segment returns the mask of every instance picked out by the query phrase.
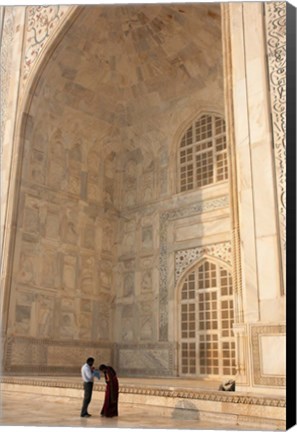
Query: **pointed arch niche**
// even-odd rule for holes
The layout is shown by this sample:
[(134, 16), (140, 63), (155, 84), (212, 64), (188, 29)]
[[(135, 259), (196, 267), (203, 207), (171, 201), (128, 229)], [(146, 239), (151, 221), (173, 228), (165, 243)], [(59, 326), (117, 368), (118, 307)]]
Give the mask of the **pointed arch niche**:
[(225, 120), (222, 115), (215, 113), (206, 111), (199, 114), (185, 130), (179, 142), (179, 147), (177, 153), (178, 181), (177, 188), (178, 192), (184, 192), (193, 190), (201, 187), (218, 183), (228, 179), (227, 145)]
[(178, 343), (179, 347), (178, 372), (180, 376), (194, 376), (204, 378), (230, 377), (236, 375), (236, 359), (235, 338), (233, 333), (234, 313), (233, 282), (230, 267), (222, 261), (204, 255), (198, 260), (192, 264), (180, 279), (177, 288)]

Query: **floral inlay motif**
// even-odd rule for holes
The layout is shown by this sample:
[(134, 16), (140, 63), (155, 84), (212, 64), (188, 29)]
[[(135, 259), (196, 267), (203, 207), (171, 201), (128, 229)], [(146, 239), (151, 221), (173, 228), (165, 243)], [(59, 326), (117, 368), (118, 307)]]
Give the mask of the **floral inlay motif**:
[(218, 258), (232, 266), (231, 257), (231, 242), (225, 242), (216, 244), (199, 247), (194, 248), (185, 250), (177, 251), (175, 255), (175, 281), (177, 282), (178, 279), (184, 271), (190, 264), (198, 259), (204, 255), (212, 256)]
[(268, 61), (269, 79), (271, 102), (274, 149), (277, 182), (278, 194), (278, 203), (280, 215), (280, 229), (283, 255), (285, 253), (286, 245), (286, 2), (265, 2), (266, 18), (266, 32)]
[(24, 65), (23, 78), (24, 82), (28, 78), (31, 67), (35, 63), (46, 43), (50, 35), (64, 16), (69, 8), (69, 6), (53, 5), (48, 6), (31, 6), (27, 8), (27, 34), (25, 42), (26, 45), (25, 50)]

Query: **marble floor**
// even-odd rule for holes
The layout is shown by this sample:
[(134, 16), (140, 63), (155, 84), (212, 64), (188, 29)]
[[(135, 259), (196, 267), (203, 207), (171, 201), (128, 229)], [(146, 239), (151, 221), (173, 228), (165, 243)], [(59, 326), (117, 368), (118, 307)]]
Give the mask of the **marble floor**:
[(1, 392), (1, 410), (0, 429), (4, 426), (30, 426), (39, 427), (43, 426), (59, 427), (63, 427), (80, 428), (104, 428), (163, 429), (216, 430), (246, 430), (246, 428), (242, 428), (224, 423), (223, 427), (210, 421), (203, 421), (186, 418), (162, 417), (148, 411), (145, 406), (139, 406), (135, 407), (125, 404), (119, 406), (119, 418), (102, 418), (99, 413), (101, 406), (96, 400), (92, 400), (88, 410), (93, 416), (87, 419), (80, 417), (81, 400), (76, 397), (60, 397), (35, 393), (25, 393), (5, 390)]

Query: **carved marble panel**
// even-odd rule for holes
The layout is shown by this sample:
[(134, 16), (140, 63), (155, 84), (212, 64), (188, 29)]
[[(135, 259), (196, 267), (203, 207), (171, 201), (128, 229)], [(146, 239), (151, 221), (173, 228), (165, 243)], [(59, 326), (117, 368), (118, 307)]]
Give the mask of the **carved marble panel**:
[(62, 131), (59, 128), (54, 134), (49, 143), (48, 164), (47, 181), (49, 186), (55, 189), (61, 190), (65, 190), (66, 186), (66, 179), (67, 175), (66, 166), (67, 159), (66, 150), (64, 147)]
[(161, 371), (170, 369), (170, 356), (168, 350), (156, 349), (127, 349), (121, 348), (119, 354), (119, 362), (122, 370), (128, 369), (141, 370), (145, 369), (148, 370), (157, 369), (161, 374)]
[(95, 288), (95, 267), (96, 263), (95, 262), (95, 258), (92, 256), (82, 256), (80, 259), (80, 290), (83, 294), (84, 295), (89, 295), (87, 296), (93, 295)]
[(159, 175), (159, 182), (158, 182), (160, 194), (162, 195), (166, 195), (168, 192), (168, 169), (167, 167), (161, 169)]
[(39, 121), (35, 126), (34, 124), (33, 136), (31, 146), (31, 151), (35, 150), (41, 153), (46, 153), (49, 139), (48, 133), (48, 129), (46, 125), (49, 120), (48, 115), (47, 117), (45, 113), (44, 116), (41, 121)]
[(64, 241), (67, 243), (75, 245), (78, 243), (80, 234), (78, 226), (79, 220), (79, 215), (75, 209), (67, 209), (66, 212), (65, 218), (63, 222), (64, 234)]
[(101, 260), (98, 264), (98, 279), (94, 282), (97, 284), (98, 288), (96, 292), (96, 293), (100, 295), (100, 292), (106, 293), (110, 293), (112, 288), (112, 280), (113, 274), (112, 267), (110, 262), (105, 260)]
[(29, 232), (35, 233), (39, 232), (40, 228), (40, 227), (39, 209), (37, 205), (34, 209), (33, 205), (32, 207), (26, 207), (24, 210), (24, 218), (23, 227), (24, 231)]
[(94, 249), (95, 247), (95, 228), (93, 225), (89, 224), (87, 224), (84, 229), (83, 235), (82, 238), (82, 246), (88, 249)]
[(78, 142), (77, 142), (73, 144), (69, 150), (69, 161), (68, 168), (69, 172), (71, 175), (79, 177), (82, 169), (83, 157), (82, 143)]
[(36, 285), (38, 281), (38, 276), (39, 262), (39, 258), (34, 252), (33, 247), (24, 247), (24, 242), (22, 250), (21, 248), (19, 266), (17, 274), (19, 281), (25, 284)]
[(69, 173), (67, 181), (67, 188), (68, 192), (78, 197), (80, 196), (81, 186), (81, 179), (80, 175), (74, 176), (76, 175), (70, 175)]
[(152, 249), (153, 247), (153, 226), (147, 226), (142, 228), (142, 248), (145, 249)]
[(40, 364), (46, 364), (46, 351), (45, 347), (39, 344), (32, 344), (28, 343), (28, 340), (24, 339), (23, 341), (19, 340), (18, 343), (12, 344), (11, 355), (11, 365), (19, 365), (26, 366), (30, 365), (33, 368)]
[[(32, 148), (30, 156), (29, 173), (29, 180), (30, 180), (35, 183), (41, 184), (45, 184), (46, 182), (46, 158), (45, 153), (39, 151)], [(53, 172), (54, 172), (56, 168), (52, 164), (51, 168)], [(60, 170), (60, 168), (57, 169)]]
[(125, 190), (124, 195), (124, 201), (126, 206), (128, 207), (132, 207), (136, 205), (137, 203), (137, 184), (136, 180), (133, 182), (130, 181), (129, 188), (128, 190)]
[(140, 337), (141, 341), (151, 341), (153, 338), (153, 325), (154, 321), (152, 316), (150, 315), (145, 315), (140, 317)]
[(93, 304), (93, 309), (92, 332), (92, 338), (95, 340), (110, 340), (110, 331), (111, 327), (110, 318), (110, 304), (106, 302), (101, 302), (97, 300)]
[(62, 278), (63, 286), (63, 290), (68, 293), (73, 295), (74, 292), (76, 288), (77, 280), (77, 257), (72, 255), (64, 255), (63, 260), (63, 280)]
[(51, 211), (50, 208), (47, 212), (45, 230), (45, 234), (47, 238), (55, 240), (59, 240), (60, 238), (60, 213), (57, 211)]
[(76, 304), (75, 300), (68, 298), (62, 298), (61, 302), (60, 325), (59, 326), (60, 335), (62, 338), (71, 339), (77, 337), (78, 333), (78, 318), (76, 308)]
[(115, 232), (113, 224), (107, 220), (106, 219), (103, 223), (103, 229), (102, 248), (103, 250), (108, 251), (110, 252), (114, 243), (114, 236)]
[(100, 201), (101, 197), (102, 194), (99, 186), (97, 183), (90, 180), (88, 180), (87, 185), (87, 197), (89, 201), (98, 202)]
[(94, 148), (89, 151), (87, 158), (87, 169), (89, 181), (95, 183), (95, 184), (99, 181), (100, 163), (100, 156), (98, 152), (97, 152), (95, 148)]
[(153, 279), (152, 270), (150, 269), (151, 270), (147, 270), (142, 273), (141, 288), (142, 291), (145, 292), (151, 292), (153, 287)]
[(134, 284), (135, 277), (134, 273), (130, 272), (125, 274), (124, 273), (123, 286), (123, 297), (130, 297), (134, 295), (134, 289), (135, 291)]
[(121, 324), (121, 340), (128, 342), (130, 341), (130, 342), (134, 341), (134, 306), (132, 305), (124, 305), (123, 307), (122, 305)]
[(50, 288), (55, 288), (59, 287), (61, 283), (61, 279), (59, 269), (59, 256), (55, 250), (44, 248), (41, 259), (41, 282), (42, 286)]
[(145, 203), (150, 201), (155, 198), (154, 197), (155, 190), (154, 189), (154, 173), (152, 172), (147, 172), (149, 173), (144, 173), (142, 176), (142, 192), (141, 197), (142, 195), (142, 201)]
[(21, 335), (30, 335), (31, 331), (32, 319), (32, 308), (35, 303), (36, 296), (33, 292), (27, 291), (23, 291), (19, 290), (16, 294), (15, 313), (15, 328), (16, 334)]
[(91, 340), (92, 319), (92, 313), (82, 313), (82, 311), (79, 315), (79, 338), (85, 340)]
[(38, 295), (36, 309), (36, 336), (41, 338), (45, 338), (54, 337), (54, 317), (55, 301), (53, 296), (45, 295)]
[(134, 220), (132, 220), (132, 221), (124, 223), (123, 227), (122, 242), (121, 247), (122, 249), (122, 253), (131, 253), (135, 252), (136, 246), (136, 230), (137, 232), (136, 224)]

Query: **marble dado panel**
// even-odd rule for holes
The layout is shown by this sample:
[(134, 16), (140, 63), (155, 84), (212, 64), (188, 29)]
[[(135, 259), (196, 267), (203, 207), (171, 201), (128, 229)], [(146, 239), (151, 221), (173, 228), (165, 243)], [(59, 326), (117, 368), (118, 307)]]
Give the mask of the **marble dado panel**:
[(160, 218), (160, 256), (159, 260), (160, 280), (159, 307), (159, 341), (168, 341), (168, 241), (167, 234), (169, 223), (172, 221), (187, 217), (195, 216), (204, 212), (229, 207), (229, 199), (228, 195), (226, 195), (215, 199), (202, 201), (198, 203), (185, 207), (169, 210), (161, 213)]
[(95, 343), (97, 342), (88, 343), (82, 340), (60, 342), (62, 341), (20, 337), (9, 337), (7, 341), (7, 355), (5, 359), (5, 363), (4, 368), (6, 372), (21, 372), (36, 373), (65, 372), (76, 371), (80, 374), (80, 368), (89, 356), (94, 356), (96, 364), (112, 362), (112, 345), (107, 343)]
[(188, 249), (175, 252), (175, 280), (176, 284), (180, 277), (192, 263), (198, 260), (205, 255), (214, 257), (219, 259), (231, 266), (232, 265), (231, 248), (231, 241), (200, 247)]
[(88, 297), (82, 293), (75, 292), (72, 296), (68, 295), (63, 291), (46, 291), (44, 288), (32, 287), (24, 285), (17, 285), (14, 295), (14, 333), (20, 336), (30, 336), (40, 338), (48, 338), (59, 337), (64, 340), (71, 339), (82, 338), (95, 341), (108, 339), (111, 331), (110, 318), (110, 298), (105, 298), (102, 292), (100, 297)]
[(117, 363), (118, 363), (120, 372), (123, 376), (131, 374), (146, 376), (157, 376), (164, 375), (162, 376), (172, 375), (173, 371), (173, 344), (154, 344), (148, 343), (146, 344), (135, 344), (119, 345), (116, 347)]
[[(252, 354), (253, 378), (255, 385), (275, 386), (285, 387), (286, 378), (285, 373), (285, 366), (286, 362), (285, 357), (285, 341), (286, 329), (285, 325), (252, 325), (250, 330), (251, 334)], [(267, 347), (269, 347), (269, 351), (265, 351)]]

